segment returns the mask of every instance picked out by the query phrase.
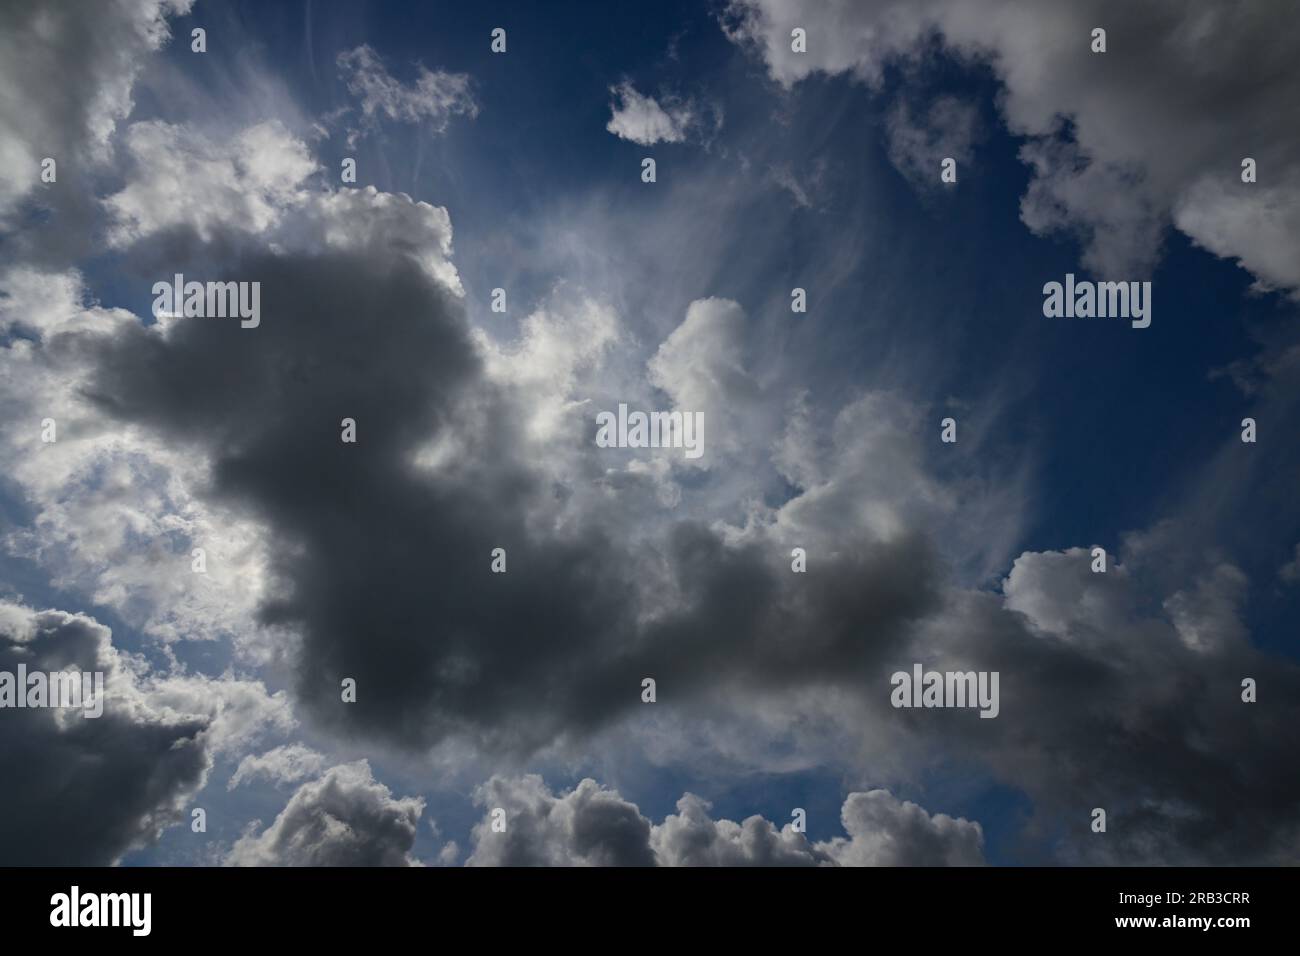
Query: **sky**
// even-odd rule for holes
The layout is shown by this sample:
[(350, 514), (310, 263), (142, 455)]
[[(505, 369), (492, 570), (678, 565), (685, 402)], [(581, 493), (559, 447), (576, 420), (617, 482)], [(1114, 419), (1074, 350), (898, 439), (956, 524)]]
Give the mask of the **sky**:
[[(126, 1), (50, 5), (15, 0), (0, 15), (0, 670), (103, 672), (104, 714), (0, 706), (0, 863), (114, 865), (1219, 865), (1294, 863), (1300, 855), (1299, 474), (1300, 140), (1284, 121), (1300, 95), (1300, 24), (1264, 3), (722, 0), (636, 4)], [(996, 674), (997, 706), (898, 707), (895, 674)], [(1144, 290), (1148, 318), (1047, 315), (1046, 292), (1066, 279)], [(621, 408), (701, 422), (698, 447), (609, 447), (601, 417)], [(258, 290), (256, 315), (209, 315), (156, 301), (175, 276)]]

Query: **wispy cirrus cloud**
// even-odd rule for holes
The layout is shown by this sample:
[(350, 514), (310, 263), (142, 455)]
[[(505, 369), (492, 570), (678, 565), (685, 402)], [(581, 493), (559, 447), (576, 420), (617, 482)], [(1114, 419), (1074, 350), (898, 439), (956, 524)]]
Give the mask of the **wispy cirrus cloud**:
[[(377, 52), (367, 44), (338, 54), (336, 63), (349, 91), (359, 102), (363, 120), (372, 123), (381, 118), (400, 123), (417, 124), (436, 133), (445, 131), (453, 117), (462, 115), (472, 119), (477, 116), (480, 108), (473, 94), (471, 80), (467, 74), (430, 69), (417, 63), (414, 83), (404, 84), (392, 75)], [(353, 129), (349, 134), (350, 142), (361, 134)]]

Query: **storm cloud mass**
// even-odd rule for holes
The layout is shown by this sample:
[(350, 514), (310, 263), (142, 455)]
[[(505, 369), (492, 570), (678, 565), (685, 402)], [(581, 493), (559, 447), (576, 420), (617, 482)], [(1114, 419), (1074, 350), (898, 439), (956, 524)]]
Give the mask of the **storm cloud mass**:
[[(488, 41), (457, 21), (443, 46), (413, 46), (389, 23), (306, 31), (311, 62), (292, 60), (275, 29), (236, 72), (220, 52), (253, 25), (185, 3), (119, 2), (95, 9), (103, 31), (24, 2), (8, 7), (0, 80), (0, 155), (17, 174), (0, 189), (0, 450), (0, 668), (103, 670), (110, 686), (102, 719), (40, 709), (0, 710), (4, 863), (198, 862), (229, 865), (788, 866), (1292, 863), (1300, 856), (1300, 673), (1294, 649), (1297, 449), (1286, 438), (1300, 422), (1295, 311), (1300, 151), (1267, 120), (1300, 84), (1286, 35), (1258, 10), (1231, 20), (1178, 5), (856, 4), (740, 0), (694, 19), (683, 51), (668, 21), (632, 62), (601, 61), (599, 84), (563, 68), (526, 94), (490, 70)], [(1157, 318), (1149, 330), (1045, 318), (1040, 289), (1066, 272), (1155, 282)], [(703, 451), (599, 444), (598, 415), (621, 407), (703, 416)], [(899, 707), (891, 679), (914, 668), (1000, 676), (993, 720), (968, 707)], [(176, 278), (258, 288), (256, 322), (153, 303)], [(1103, 376), (1121, 406), (1061, 373), (1068, 362)], [(1107, 23), (1106, 69), (1087, 49), (1093, 20)], [(188, 841), (188, 811), (206, 805), (214, 832)], [(1269, 172), (1243, 194), (1239, 158), (1248, 154)], [(1257, 444), (1240, 440), (1245, 415), (1262, 422)], [(39, 178), (45, 153), (57, 153), (58, 179)], [(194, 26), (206, 27), (209, 52), (190, 51)], [(641, 156), (654, 155), (659, 179), (641, 180)], [(792, 28), (807, 29), (808, 53), (790, 49)], [(962, 170), (955, 184), (938, 178), (946, 157)], [(50, 73), (32, 48), (71, 65)], [(512, 44), (537, 27), (522, 13)], [(1151, 68), (1188, 81), (1151, 84)]]

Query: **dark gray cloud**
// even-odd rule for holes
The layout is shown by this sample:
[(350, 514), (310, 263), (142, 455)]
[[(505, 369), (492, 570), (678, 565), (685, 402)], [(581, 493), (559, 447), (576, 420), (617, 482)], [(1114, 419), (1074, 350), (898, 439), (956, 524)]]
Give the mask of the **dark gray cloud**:
[[(1300, 669), (1288, 661), (1260, 653), (1249, 644), (1239, 618), (1246, 578), (1229, 564), (1213, 566), (1176, 591), (1162, 591), (1140, 560), (1093, 574), (1087, 549), (1026, 554), (1017, 560), (1000, 596), (973, 593), (953, 594), (950, 606), (918, 635), (936, 660), (1001, 671), (1001, 713), (996, 720), (968, 720), (972, 714), (949, 710), (895, 711), (897, 725), (924, 734), (929, 749), (982, 765), (1032, 798), (1037, 812), (1027, 831), (1045, 840), (1056, 860), (1101, 863), (1237, 864), (1292, 862), (1300, 848), (1300, 748), (1289, 728), (1300, 718)], [(1095, 835), (1088, 829), (1095, 806), (1108, 811), (1108, 832)], [(1258, 703), (1243, 703), (1241, 681), (1253, 677), (1260, 687)]]
[[(263, 609), (265, 622), (298, 627), (305, 640), (296, 661), (298, 694), (316, 716), (331, 726), (422, 748), (450, 734), (467, 733), (490, 747), (532, 747), (597, 725), (639, 702), (641, 679), (654, 676), (664, 697), (682, 699), (723, 681), (764, 686), (860, 679), (911, 619), (936, 602), (928, 549), (915, 537), (861, 547), (803, 580), (789, 572), (788, 550), (760, 544), (731, 546), (705, 526), (679, 521), (651, 557), (633, 553), (613, 529), (590, 521), (558, 533), (539, 520), (563, 495), (522, 459), (521, 413), (508, 394), (486, 379), (456, 298), (403, 258), (356, 253), (341, 256), (248, 257), (227, 277), (262, 282), (262, 323), (254, 330), (220, 318), (182, 320), (162, 334), (142, 327), (108, 340), (65, 336), (51, 347), (88, 360), (95, 373), (85, 392), (106, 413), (203, 453), (212, 461), (212, 498), (252, 514), (269, 526), (274, 576), (285, 585)], [(451, 433), (462, 452), (453, 466), (431, 470), (414, 463), (418, 448)], [(491, 574), (489, 554), (497, 546), (508, 552), (507, 574)], [(359, 684), (356, 704), (340, 702), (340, 680), (351, 677)], [(660, 563), (668, 575), (665, 592), (642, 585)], [(358, 443), (340, 442), (341, 419), (357, 420)]]
[[(479, 373), (456, 302), (406, 261), (337, 256), (302, 260), (250, 259), (237, 275), (262, 284), (262, 325), (254, 331), (216, 320), (183, 322), (164, 340), (144, 330), (118, 339), (101, 359), (94, 394), (113, 413), (198, 446), (213, 459), (214, 494), (244, 505), (269, 524), (277, 542), (274, 571), (289, 585), (263, 612), (268, 620), (302, 627), (306, 641), (299, 663), (298, 691), (326, 722), (419, 745), (465, 725), (491, 725), (516, 697), (537, 704), (548, 668), (587, 652), (619, 617), (612, 588), (601, 588), (600, 547), (532, 542), (523, 534), (522, 503), (533, 490), (529, 475), (509, 458), (515, 425), (488, 393), (472, 394)], [(473, 417), (484, 460), (469, 478), (441, 482), (420, 473), (410, 460), (417, 446), (438, 436), (459, 409)], [(496, 545), (509, 548), (510, 574), (490, 576), (487, 555)], [(338, 684), (347, 676), (359, 682), (358, 703), (341, 708)], [(358, 444), (339, 441), (343, 418), (357, 421)]]
[(153, 841), (163, 828), (181, 820), (186, 799), (200, 787), (209, 765), (209, 743), (203, 735), (214, 725), (211, 717), (176, 712), (138, 686), (132, 670), (113, 647), (109, 630), (91, 618), (55, 610), (37, 611), (0, 601), (0, 670), (15, 674), (20, 663), (32, 670), (104, 672), (108, 696), (101, 716), (89, 719), (76, 710), (0, 708), (0, 762), (5, 784), (0, 789), (0, 865), (110, 865), (129, 849)]

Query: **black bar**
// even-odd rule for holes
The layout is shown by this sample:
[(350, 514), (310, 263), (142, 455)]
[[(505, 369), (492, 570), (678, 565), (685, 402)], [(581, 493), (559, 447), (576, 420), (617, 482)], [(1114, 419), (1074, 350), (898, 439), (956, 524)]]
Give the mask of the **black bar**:
[[(711, 937), (733, 944), (749, 937), (759, 944), (783, 930), (849, 935), (868, 946), (892, 928), (916, 935), (918, 945), (949, 939), (971, 943), (1131, 936), (1137, 943), (1200, 938), (1230, 945), (1257, 932), (1276, 934), (1293, 922), (1298, 871), (1288, 868), (734, 869), (647, 870), (379, 869), (32, 868), (0, 870), (0, 913), (6, 942), (37, 937), (118, 940), (126, 942), (337, 942), (409, 934), (441, 949), (464, 932), (470, 935), (460, 946), (492, 945), (513, 938), (572, 942), (589, 935), (606, 946), (661, 935), (664, 946)], [(150, 893), (149, 935), (137, 938), (130, 927), (52, 927), (55, 893), (68, 895), (75, 884), (83, 905), (87, 894)], [(1246, 925), (1163, 925), (1163, 920), (1203, 920), (1248, 920)], [(1155, 925), (1116, 925), (1123, 919), (1154, 919)]]

